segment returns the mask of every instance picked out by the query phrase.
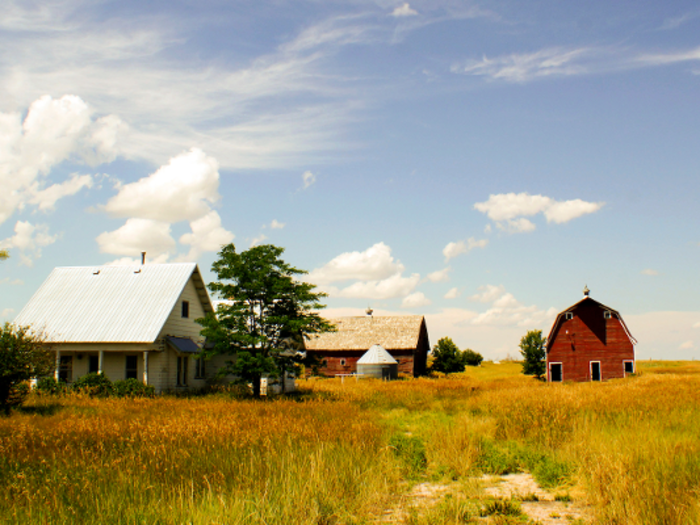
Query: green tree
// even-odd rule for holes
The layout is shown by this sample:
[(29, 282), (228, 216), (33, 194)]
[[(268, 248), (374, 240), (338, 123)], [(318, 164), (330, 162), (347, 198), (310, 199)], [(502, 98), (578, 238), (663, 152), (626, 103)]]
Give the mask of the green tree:
[(439, 339), (432, 351), (432, 358), (431, 371), (446, 373), (460, 372), (464, 371), (466, 365), (478, 366), (484, 358), (481, 355), (468, 349), (462, 353), (450, 337), (446, 337)]
[(54, 354), (43, 341), (42, 337), (31, 332), (29, 327), (16, 326), (6, 322), (0, 329), (0, 408), (8, 415), (11, 407), (22, 403), (25, 384), (29, 379), (50, 374), (54, 366)]
[(285, 249), (271, 245), (262, 245), (237, 253), (234, 244), (223, 246), (211, 268), (219, 280), (209, 284), (209, 290), (223, 300), (216, 312), (196, 321), (203, 326), (202, 333), (212, 345), (203, 352), (206, 359), (216, 355), (227, 355), (232, 357), (218, 373), (222, 375), (233, 374), (243, 383), (252, 383), (254, 396), (260, 395), (262, 377), (276, 378), (297, 367), (303, 360), (303, 339), (311, 334), (332, 331), (335, 327), (315, 312), (325, 307), (320, 301), (326, 294), (314, 291), (314, 285), (296, 280), (296, 276), (308, 273), (286, 263), (280, 257)]
[(534, 375), (540, 380), (545, 373), (546, 367), (545, 359), (546, 355), (545, 347), (546, 338), (542, 338), (542, 330), (532, 330), (522, 337), (519, 345), (521, 353), (523, 357), (523, 367), (522, 372), (526, 375)]
[(0, 250), (0, 260), (3, 260), (9, 258), (9, 253), (5, 250)]

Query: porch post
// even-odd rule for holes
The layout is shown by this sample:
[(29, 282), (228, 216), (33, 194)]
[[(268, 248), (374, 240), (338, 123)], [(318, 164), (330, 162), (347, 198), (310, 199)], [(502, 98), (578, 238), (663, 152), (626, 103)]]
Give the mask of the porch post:
[(103, 374), (104, 355), (104, 351), (100, 349), (98, 356), (98, 372), (99, 374)]
[(56, 350), (56, 356), (55, 367), (54, 378), (57, 383), (59, 379), (59, 375), (60, 361), (61, 354), (60, 350)]
[(148, 385), (148, 356), (149, 352), (144, 350), (143, 355), (143, 381), (144, 385)]

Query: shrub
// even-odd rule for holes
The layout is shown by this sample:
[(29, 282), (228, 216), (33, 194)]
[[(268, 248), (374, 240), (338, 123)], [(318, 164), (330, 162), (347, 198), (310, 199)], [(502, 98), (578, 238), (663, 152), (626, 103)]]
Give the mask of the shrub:
[(134, 378), (124, 380), (116, 381), (112, 384), (114, 394), (119, 397), (151, 397), (155, 395), (155, 388), (150, 385), (146, 385)]
[(36, 384), (35, 389), (39, 394), (48, 395), (57, 395), (63, 393), (67, 387), (65, 383), (56, 381), (54, 377), (47, 376), (39, 379)]
[(462, 351), (462, 358), (465, 365), (472, 366), (480, 366), (480, 365), (484, 358), (481, 354), (470, 349), (466, 349)]
[(82, 376), (75, 380), (71, 386), (74, 391), (85, 393), (91, 396), (102, 397), (106, 397), (112, 394), (114, 390), (113, 383), (102, 373), (93, 372), (86, 375)]

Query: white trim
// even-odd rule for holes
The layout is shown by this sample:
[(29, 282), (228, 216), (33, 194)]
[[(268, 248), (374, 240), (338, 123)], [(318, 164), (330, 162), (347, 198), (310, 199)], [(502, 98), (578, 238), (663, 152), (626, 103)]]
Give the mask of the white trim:
[(636, 373), (636, 364), (634, 360), (628, 359), (623, 359), (623, 377), (627, 377), (628, 373), (625, 368), (625, 364), (628, 363), (632, 363), (633, 367), (632, 365), (633, 371), (630, 373), (632, 374)]
[(575, 317), (574, 316), (573, 312), (569, 311), (565, 312), (565, 320), (571, 320)]
[(550, 362), (547, 370), (548, 376), (548, 382), (554, 382), (551, 378), (551, 369), (552, 365), (559, 365), (561, 368), (561, 381), (555, 381), (558, 382), (562, 382), (564, 381), (563, 376), (563, 362)]
[(604, 319), (612, 319), (613, 317), (612, 312), (609, 310), (605, 310), (604, 313)]
[(589, 377), (591, 382), (595, 381), (594, 380), (593, 377), (592, 368), (594, 363), (597, 363), (599, 368), (599, 379), (596, 381), (601, 381), (603, 380), (602, 375), (602, 368), (601, 361), (589, 361)]

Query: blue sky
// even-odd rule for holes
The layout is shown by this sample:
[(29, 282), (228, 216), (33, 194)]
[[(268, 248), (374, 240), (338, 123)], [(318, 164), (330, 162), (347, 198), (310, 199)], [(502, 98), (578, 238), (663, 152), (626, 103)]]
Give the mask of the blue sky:
[(361, 315), (369, 304), (377, 314), (426, 314), (432, 344), (444, 335), (493, 359), (517, 355), (517, 341), (528, 329), (549, 329), (556, 313), (579, 300), (585, 284), (595, 298), (621, 312), (637, 340), (638, 358), (692, 359), (700, 355), (699, 218), (700, 10), (694, 2), (656, 2), (368, 1), (252, 1), (87, 2), (72, 0), (32, 2), (7, 0), (0, 26), (0, 244), (12, 257), (0, 264), (0, 320), (12, 320), (54, 266), (130, 263), (145, 249), (150, 262), (197, 261), (206, 275), (220, 244), (233, 241), (240, 250), (265, 241), (285, 247), (287, 261), (310, 272), (308, 278), (328, 292), (329, 315)]

